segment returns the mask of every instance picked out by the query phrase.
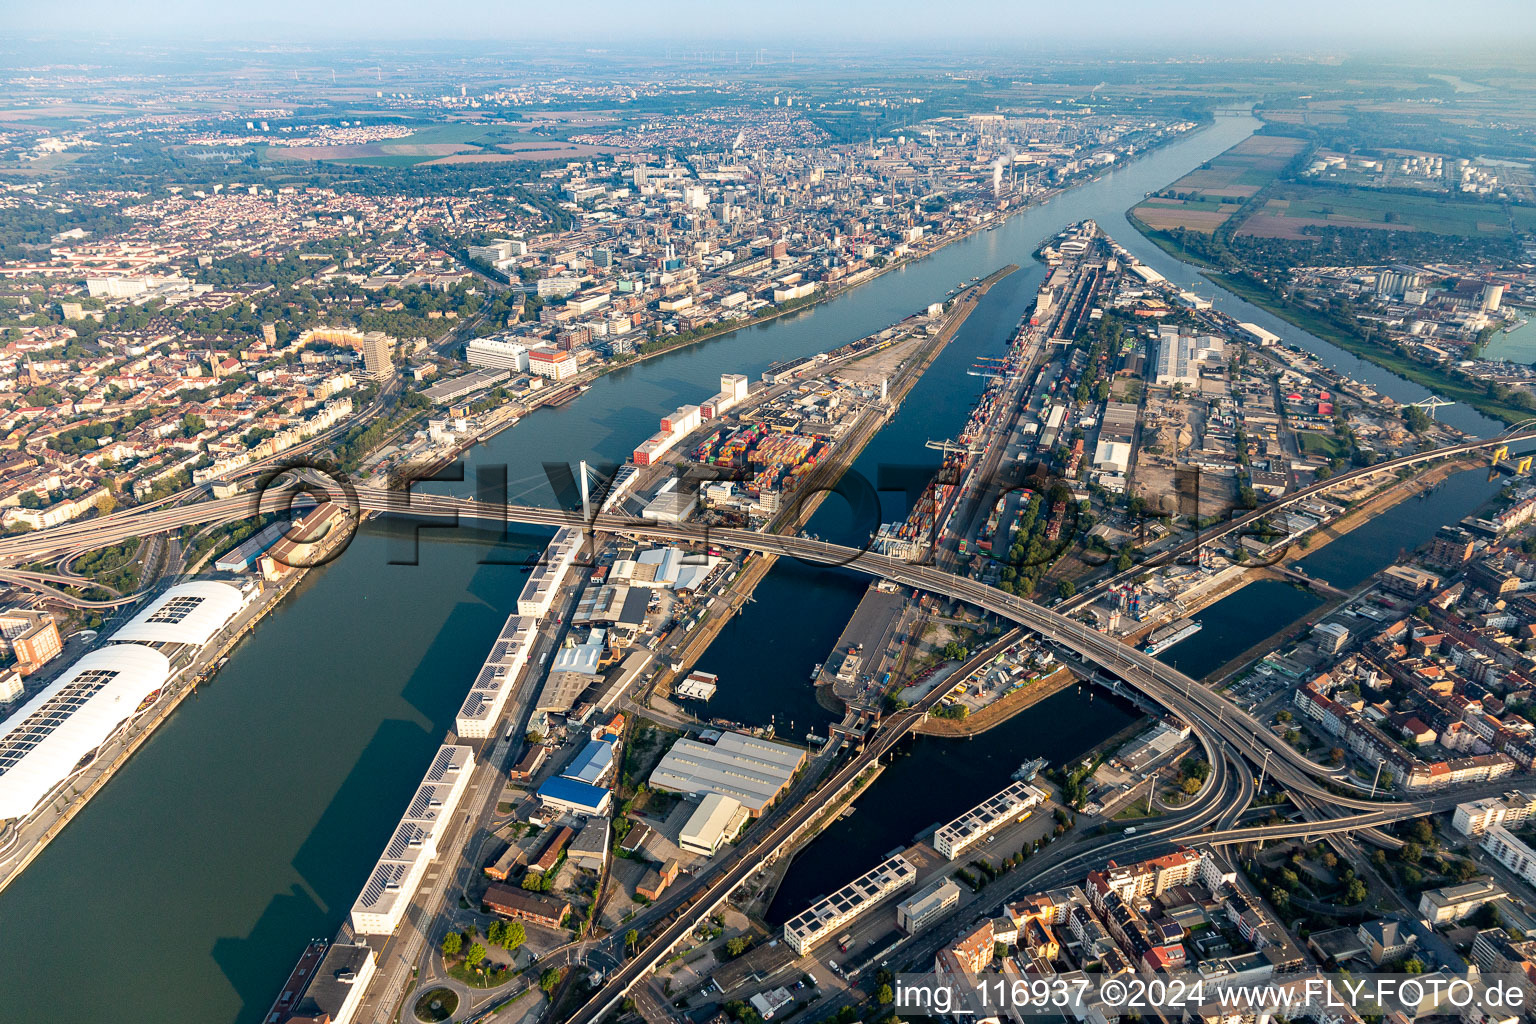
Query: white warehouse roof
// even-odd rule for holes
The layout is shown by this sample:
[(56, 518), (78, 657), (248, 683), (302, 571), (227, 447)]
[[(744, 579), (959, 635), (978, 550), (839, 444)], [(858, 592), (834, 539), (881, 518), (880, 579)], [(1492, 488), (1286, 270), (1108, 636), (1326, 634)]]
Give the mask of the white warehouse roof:
[(194, 581), (173, 586), (143, 609), (109, 638), (112, 642), (171, 643), (199, 646), (206, 645), (218, 630), (237, 614), (244, 603), (244, 597), (239, 589), (228, 584), (214, 581)]
[(101, 648), (84, 655), (26, 705), (0, 725), (0, 820), (26, 816), (58, 783), (67, 777), (82, 757), (102, 744), (147, 696), (163, 686), (170, 677), (170, 661), (158, 651), (141, 645), (127, 644)]

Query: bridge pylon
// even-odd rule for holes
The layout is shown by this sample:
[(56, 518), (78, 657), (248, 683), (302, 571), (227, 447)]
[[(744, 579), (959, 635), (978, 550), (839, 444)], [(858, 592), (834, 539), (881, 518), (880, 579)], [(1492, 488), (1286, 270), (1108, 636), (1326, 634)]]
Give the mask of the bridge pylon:
[(1492, 463), (1496, 465), (1503, 461), (1507, 460), (1509, 455), (1509, 445), (1503, 444), (1494, 449), (1492, 456)]
[(1518, 474), (1524, 474), (1530, 472), (1532, 466), (1533, 460), (1536, 456), (1529, 455), (1525, 455), (1518, 458), (1515, 465), (1515, 472)]

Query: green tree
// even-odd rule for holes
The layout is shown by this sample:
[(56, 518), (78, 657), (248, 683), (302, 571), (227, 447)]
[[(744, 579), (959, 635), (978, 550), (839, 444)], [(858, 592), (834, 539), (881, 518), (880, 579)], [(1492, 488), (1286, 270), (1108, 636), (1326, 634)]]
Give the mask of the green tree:
[(455, 931), (447, 934), (442, 940), (441, 947), (443, 954), (450, 957), (457, 955), (461, 951), (463, 944), (463, 937), (459, 932)]
[(625, 946), (632, 954), (638, 944), (639, 934), (636, 929), (630, 928), (625, 935)]
[(725, 951), (729, 957), (734, 958), (741, 956), (747, 949), (750, 944), (750, 939), (745, 936), (737, 936), (728, 940), (725, 945)]
[(890, 1005), (894, 1000), (894, 994), (891, 984), (881, 984), (876, 993), (877, 1002), (883, 1005)]
[(469, 947), (465, 955), (465, 962), (468, 966), (473, 967), (478, 966), (485, 958), (486, 954), (486, 950), (485, 946), (479, 943), (475, 943)]
[(1358, 905), (1366, 900), (1367, 892), (1364, 884), (1358, 877), (1351, 880), (1346, 888), (1344, 900), (1347, 905)]
[(517, 921), (510, 921), (504, 929), (501, 945), (508, 950), (514, 950), (521, 946), (526, 940), (526, 931), (524, 925)]
[(1057, 588), (1059, 596), (1063, 599), (1071, 598), (1076, 592), (1075, 584), (1070, 580), (1064, 580), (1059, 583)]
[(540, 988), (547, 994), (552, 993), (554, 989), (563, 979), (565, 973), (563, 968), (551, 967), (541, 973), (539, 981)]

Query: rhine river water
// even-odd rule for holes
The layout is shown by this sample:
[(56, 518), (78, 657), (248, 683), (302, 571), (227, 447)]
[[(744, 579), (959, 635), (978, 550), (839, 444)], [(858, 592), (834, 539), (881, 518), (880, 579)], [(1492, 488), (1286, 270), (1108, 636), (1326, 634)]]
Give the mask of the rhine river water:
[[(545, 541), (538, 532), (508, 536), (368, 523), (343, 557), (316, 572), (242, 644), (213, 682), (187, 701), (0, 899), (0, 1004), (58, 1020), (154, 1024), (256, 1024), (307, 940), (337, 929), (522, 586), (521, 560)], [(829, 349), (893, 324), (956, 286), (1013, 261), (1022, 269), (996, 286), (856, 465), (868, 480), (932, 471), (938, 457), (921, 442), (955, 434), (982, 382), (964, 373), (977, 353), (1000, 351), (1043, 276), (1029, 255), (1041, 240), (1073, 222), (1090, 217), (1165, 276), (1210, 295), (1213, 286), (1142, 239), (1122, 216), (1131, 204), (1246, 137), (1259, 122), (1236, 116), (916, 263), (814, 308), (609, 375), (567, 407), (540, 412), (467, 455), (466, 477), (505, 465), (514, 501), (551, 502), (543, 463), (621, 463), (665, 411), (715, 392), (721, 372), (759, 373), (773, 361)], [(1130, 720), (1123, 706), (1074, 687), (974, 741), (916, 740), (859, 801), (860, 809), (797, 857), (780, 900), (805, 900), (865, 870), (880, 854), (1000, 789), (1016, 763), (1041, 754), (1058, 763), (1105, 739)], [(754, 724), (772, 722), (790, 739), (828, 721), (807, 685), (811, 666), (824, 659), (866, 585), (856, 575), (784, 562), (778, 565), (700, 665), (723, 681), (710, 713)], [(1308, 559), (1308, 570), (1339, 583), (1363, 577), (1490, 492), (1465, 473), (1416, 505), (1403, 506)], [(1218, 306), (1319, 354), (1337, 368), (1401, 400), (1428, 393), (1222, 293)], [(1174, 650), (1192, 659), (1219, 637), (1240, 652), (1253, 624), (1277, 621), (1252, 586), (1204, 612), (1207, 629)], [(818, 514), (811, 529), (830, 539), (862, 540), (876, 518), (833, 499)], [(1459, 406), (1440, 414), (1462, 428), (1487, 433), (1492, 424)], [(889, 516), (905, 512), (893, 490), (880, 496)]]

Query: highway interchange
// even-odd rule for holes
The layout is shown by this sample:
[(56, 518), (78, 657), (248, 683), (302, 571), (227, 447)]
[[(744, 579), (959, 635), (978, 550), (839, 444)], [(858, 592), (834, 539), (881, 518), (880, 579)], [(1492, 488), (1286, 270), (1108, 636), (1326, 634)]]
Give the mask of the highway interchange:
[[(1064, 843), (1040, 859), (1013, 891), (1061, 881), (1106, 858), (1142, 856), (1196, 834), (1202, 843), (1222, 844), (1359, 831), (1391, 843), (1372, 827), (1445, 809), (1457, 802), (1501, 788), (1487, 786), (1410, 801), (1390, 802), (1374, 799), (1343, 771), (1314, 763), (1226, 698), (1154, 658), (1041, 605), (932, 566), (802, 536), (783, 536), (751, 530), (662, 523), (618, 514), (584, 516), (579, 512), (482, 502), (373, 486), (353, 487), (315, 470), (299, 469), (285, 475), (278, 470), (254, 491), (189, 504), (165, 503), (113, 513), (84, 522), (0, 539), (0, 564), (12, 566), (186, 526), (229, 521), (288, 509), (302, 492), (339, 501), (359, 514), (392, 514), (546, 526), (579, 525), (593, 532), (715, 545), (797, 558), (809, 563), (845, 567), (977, 607), (1039, 635), (1111, 675), (1188, 724), (1213, 769), (1203, 790), (1177, 811), (1138, 833), (1106, 838), (1087, 849)], [(946, 690), (939, 687), (912, 708), (885, 717), (863, 747), (807, 798), (785, 806), (721, 862), (692, 879), (678, 898), (688, 905), (630, 960), (616, 968), (571, 1019), (576, 1024), (595, 1024), (712, 910), (788, 845), (827, 802), (911, 730)], [(1501, 438), (1474, 440), (1397, 459), (1311, 486), (1208, 531), (1200, 540), (1205, 544), (1246, 527), (1264, 515), (1366, 473), (1391, 472), (1533, 438), (1536, 434), (1516, 427)], [(1304, 821), (1240, 828), (1238, 820), (1258, 791), (1253, 768), (1290, 793)], [(1185, 551), (1178, 547), (1160, 557), (1169, 561)], [(36, 583), (48, 583), (47, 574), (31, 573)]]

